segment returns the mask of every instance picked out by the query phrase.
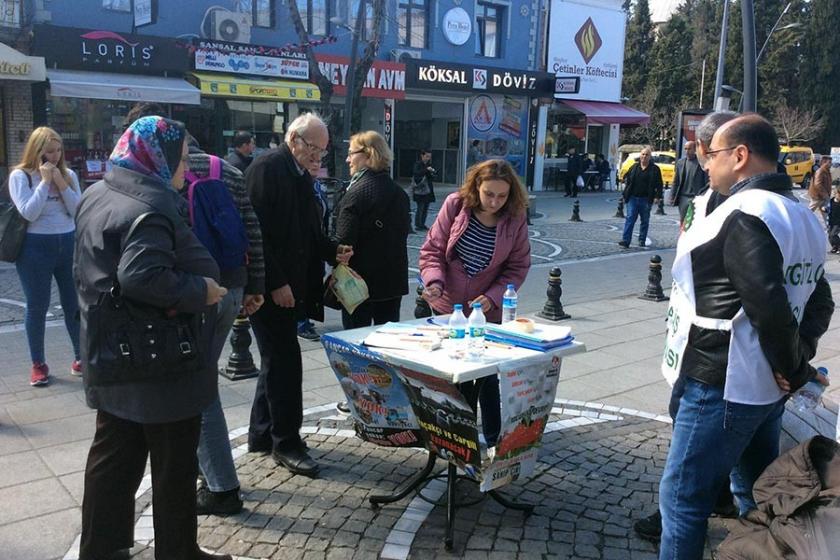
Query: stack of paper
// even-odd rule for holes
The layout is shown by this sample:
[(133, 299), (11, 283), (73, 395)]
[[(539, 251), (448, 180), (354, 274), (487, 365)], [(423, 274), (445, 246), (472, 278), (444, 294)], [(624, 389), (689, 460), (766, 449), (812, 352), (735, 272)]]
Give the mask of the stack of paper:
[(544, 351), (570, 344), (574, 339), (571, 333), (571, 327), (536, 323), (533, 332), (527, 333), (511, 328), (508, 324), (498, 325), (487, 324), (486, 329), (486, 340), (504, 343), (539, 351)]
[(378, 328), (364, 339), (363, 344), (370, 347), (386, 348), (390, 349), (431, 351), (440, 348), (442, 335), (446, 334), (441, 329), (431, 326), (425, 326), (408, 325), (397, 323), (388, 323)]

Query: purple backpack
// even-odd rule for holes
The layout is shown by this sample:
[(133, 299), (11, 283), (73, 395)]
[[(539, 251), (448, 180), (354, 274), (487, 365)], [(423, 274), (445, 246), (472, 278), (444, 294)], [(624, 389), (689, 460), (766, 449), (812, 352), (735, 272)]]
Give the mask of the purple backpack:
[(196, 236), (208, 250), (222, 270), (236, 269), (247, 264), (248, 239), (246, 230), (235, 202), (222, 178), (222, 164), (220, 158), (210, 155), (209, 160), (209, 174), (205, 177), (201, 177), (189, 171), (185, 174), (188, 182), (188, 199), (190, 222)]

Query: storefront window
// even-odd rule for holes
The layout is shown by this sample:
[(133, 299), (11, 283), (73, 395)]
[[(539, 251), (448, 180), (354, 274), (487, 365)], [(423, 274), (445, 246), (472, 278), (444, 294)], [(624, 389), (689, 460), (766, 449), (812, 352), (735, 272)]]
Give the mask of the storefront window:
[(400, 0), (398, 6), (398, 40), (400, 45), (417, 48), (426, 48), (427, 44), (427, 30), (428, 10), (426, 0)]
[(545, 158), (552, 158), (564, 157), (570, 147), (574, 147), (581, 154), (585, 147), (586, 123), (584, 114), (573, 112), (564, 112), (560, 110), (553, 110), (548, 113), (545, 147)]

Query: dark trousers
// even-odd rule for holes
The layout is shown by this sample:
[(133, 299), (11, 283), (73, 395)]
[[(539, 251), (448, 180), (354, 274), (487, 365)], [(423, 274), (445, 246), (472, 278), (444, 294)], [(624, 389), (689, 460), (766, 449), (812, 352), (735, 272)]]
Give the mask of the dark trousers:
[(366, 301), (357, 307), (352, 315), (342, 308), (342, 324), (344, 329), (352, 329), (384, 324), (390, 321), (395, 322), (399, 321), (401, 301), (401, 297), (377, 301)]
[(155, 554), (156, 560), (189, 560), (198, 558), (196, 506), (196, 482), (198, 471), (196, 452), (202, 419), (198, 416), (175, 422), (156, 424), (142, 424), (122, 419), (100, 410), (97, 414), (95, 435), (89, 453), (85, 472), (80, 553), (81, 560), (99, 557), (134, 546), (135, 494), (142, 480), (147, 458), (151, 457)]
[(565, 175), (565, 191), (567, 196), (572, 196), (576, 197), (578, 195), (577, 178), (577, 174), (572, 174), (567, 172)]
[(830, 244), (833, 249), (840, 248), (840, 226), (830, 226), (828, 232), (828, 239)]
[(678, 204), (680, 216), (681, 223), (684, 219), (689, 206), (693, 200), (694, 196), (680, 195), (677, 202)]
[(415, 225), (415, 229), (425, 227), (425, 223), (427, 218), (430, 202), (428, 201), (416, 201)]
[(297, 321), (294, 309), (278, 307), (268, 298), (265, 303), (251, 318), (253, 329), (261, 357), (261, 365), (251, 412), (248, 441), (252, 447), (263, 448), (270, 444), (274, 450), (287, 451), (302, 448), (300, 433), (303, 412), (301, 352), (297, 336)]

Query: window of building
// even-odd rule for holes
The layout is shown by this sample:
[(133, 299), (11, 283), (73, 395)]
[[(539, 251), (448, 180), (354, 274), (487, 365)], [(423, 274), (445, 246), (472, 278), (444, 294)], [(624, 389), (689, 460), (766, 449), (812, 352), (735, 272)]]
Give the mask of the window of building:
[(5, 27), (20, 27), (21, 23), (21, 18), (22, 4), (21, 0), (0, 0), (0, 26)]
[(234, 6), (235, 11), (247, 13), (251, 13), (252, 17), (252, 25), (256, 27), (270, 28), (274, 28), (275, 0), (236, 0)]
[[(346, 23), (346, 27), (340, 25), (345, 31), (354, 30), (356, 17), (359, 7), (359, 0), (334, 0), (332, 8), (337, 17)], [(372, 36), (373, 28), (373, 9), (371, 0), (360, 0), (365, 2), (364, 13), (364, 22), (361, 32), (361, 40), (367, 40)]]
[(416, 48), (427, 48), (428, 25), (429, 17), (428, 18), (429, 3), (425, 0), (399, 0), (398, 9), (398, 40), (400, 45)]
[[(124, 12), (131, 12), (131, 0), (102, 0), (102, 8), (110, 10)], [(20, 4), (20, 0), (13, 2), (6, 1), (1, 3), (4, 5), (15, 4)]]
[(327, 24), (329, 20), (327, 0), (296, 0), (299, 12), (305, 29), (309, 35), (327, 35)]
[(482, 56), (494, 58), (501, 58), (501, 33), (503, 12), (504, 8), (494, 4), (479, 2), (477, 6), (476, 19), (478, 32), (477, 36), (476, 53)]

